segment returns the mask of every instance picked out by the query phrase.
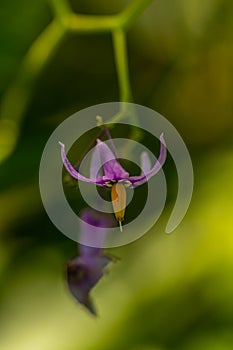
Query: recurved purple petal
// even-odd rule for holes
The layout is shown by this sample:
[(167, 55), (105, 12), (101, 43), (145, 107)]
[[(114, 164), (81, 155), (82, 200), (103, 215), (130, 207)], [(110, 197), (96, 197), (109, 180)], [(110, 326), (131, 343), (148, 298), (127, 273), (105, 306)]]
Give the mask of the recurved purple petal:
[(104, 170), (105, 175), (104, 178), (107, 181), (113, 180), (126, 179), (129, 177), (129, 173), (124, 170), (124, 169), (117, 160), (113, 153), (112, 152), (106, 144), (98, 139), (97, 140), (97, 145), (101, 160)]
[(131, 187), (136, 187), (146, 182), (160, 170), (165, 162), (166, 158), (167, 151), (166, 150), (166, 144), (164, 139), (163, 134), (161, 134), (160, 139), (160, 154), (156, 162), (152, 168), (148, 171), (145, 172), (139, 176), (133, 176), (129, 177), (129, 181), (132, 183)]
[(99, 184), (97, 183), (102, 182), (102, 179), (92, 179), (87, 178), (82, 175), (76, 170), (74, 168), (69, 161), (66, 155), (65, 150), (65, 146), (63, 143), (59, 142), (59, 143), (61, 147), (61, 155), (63, 163), (66, 169), (73, 178), (76, 179), (86, 182)]
[(142, 175), (150, 171), (151, 169), (151, 162), (149, 156), (147, 152), (142, 152), (141, 157), (141, 168), (142, 170), (141, 175)]

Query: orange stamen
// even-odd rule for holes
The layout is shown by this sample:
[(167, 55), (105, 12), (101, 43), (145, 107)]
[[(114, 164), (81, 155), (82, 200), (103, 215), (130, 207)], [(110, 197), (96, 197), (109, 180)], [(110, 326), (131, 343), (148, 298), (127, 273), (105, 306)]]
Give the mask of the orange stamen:
[(120, 183), (117, 183), (112, 186), (111, 195), (112, 203), (114, 211), (115, 216), (117, 221), (119, 222), (121, 230), (122, 232), (122, 228), (121, 223), (124, 219), (125, 210), (126, 206), (126, 190), (124, 185)]

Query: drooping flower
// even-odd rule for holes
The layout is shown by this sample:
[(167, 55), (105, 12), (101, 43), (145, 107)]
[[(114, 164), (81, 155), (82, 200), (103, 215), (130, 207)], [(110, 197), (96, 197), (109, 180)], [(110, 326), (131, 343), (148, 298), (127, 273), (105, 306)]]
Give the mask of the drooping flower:
[[(67, 263), (67, 280), (70, 291), (79, 303), (83, 304), (94, 316), (96, 313), (95, 308), (89, 294), (92, 289), (98, 282), (104, 274), (104, 272), (107, 266), (113, 259), (111, 256), (106, 254), (102, 248), (91, 247), (83, 245), (79, 245), (79, 255), (74, 258)], [(98, 229), (106, 224), (107, 222), (106, 216), (100, 214), (97, 216), (95, 211), (91, 209), (86, 209), (81, 213), (82, 224), (80, 229), (81, 231), (81, 236), (89, 235), (90, 233), (98, 237)]]
[[(152, 166), (147, 152), (143, 152), (141, 155), (141, 167), (142, 171), (139, 176), (131, 176), (120, 164), (117, 158), (115, 150), (111, 150), (105, 143), (98, 139), (97, 140), (96, 150), (93, 155), (90, 171), (90, 179), (82, 175), (72, 166), (67, 157), (65, 151), (65, 147), (63, 143), (59, 142), (61, 146), (61, 156), (65, 167), (71, 176), (75, 179), (95, 184), (95, 185), (104, 187), (111, 188), (111, 194), (113, 207), (116, 219), (119, 223), (122, 230), (121, 222), (124, 220), (124, 216), (126, 204), (126, 192), (125, 187), (134, 188), (145, 183), (161, 169), (166, 159), (166, 146), (163, 134), (160, 134), (160, 153), (156, 163)], [(101, 167), (103, 167), (104, 174), (101, 177)]]

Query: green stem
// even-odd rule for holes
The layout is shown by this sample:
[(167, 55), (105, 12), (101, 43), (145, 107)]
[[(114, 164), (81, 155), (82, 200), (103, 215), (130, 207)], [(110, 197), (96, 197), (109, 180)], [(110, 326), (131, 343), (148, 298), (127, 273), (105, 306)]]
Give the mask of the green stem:
[(155, 0), (134, 0), (129, 4), (127, 8), (120, 13), (120, 20), (122, 28), (128, 28), (137, 17)]
[(68, 29), (67, 23), (69, 23), (69, 20), (66, 19), (71, 17), (73, 13), (71, 8), (67, 0), (48, 0), (48, 2), (49, 2), (55, 18), (63, 27), (64, 31), (67, 31)]
[[(125, 34), (124, 30), (129, 27), (134, 20), (138, 17), (153, 0), (133, 0), (128, 7), (119, 14), (110, 16), (93, 16), (74, 14), (67, 0), (48, 0), (54, 13), (55, 19), (42, 33), (34, 42), (28, 52), (22, 64), (18, 74), (14, 82), (5, 93), (0, 108), (0, 162), (10, 154), (14, 148), (18, 137), (20, 125), (31, 97), (35, 81), (37, 77), (48, 62), (64, 37), (67, 31), (82, 33), (112, 32), (114, 46), (116, 65), (120, 94), (120, 101), (132, 101), (132, 96), (129, 77)], [(120, 120), (124, 114), (124, 111), (120, 111), (114, 118)]]
[[(2, 99), (0, 109), (0, 122), (3, 127), (1, 128), (0, 135), (1, 142), (0, 161), (10, 154), (17, 140), (19, 128), (32, 94), (35, 81), (44, 67), (50, 60), (64, 36), (64, 30), (57, 21), (53, 21), (40, 35), (34, 42), (23, 60), (19, 73), (16, 77), (14, 82), (8, 89)], [(8, 134), (8, 138), (4, 136)]]
[(0, 112), (0, 117), (5, 118), (9, 118), (17, 122), (20, 121), (31, 95), (33, 83), (42, 70), (49, 61), (57, 48), (64, 35), (64, 32), (60, 25), (54, 20), (41, 34), (34, 42), (29, 50), (22, 63), (19, 73), (11, 87), (7, 91), (2, 101)]
[(112, 34), (113, 36), (114, 55), (115, 59), (116, 68), (118, 79), (119, 88), (120, 96), (120, 101), (123, 102), (129, 102), (132, 100), (132, 96), (130, 82), (128, 64), (128, 59), (126, 43), (126, 38), (125, 34), (123, 30), (119, 28), (120, 29), (115, 29)]
[(68, 2), (69, 1), (63, 0), (48, 0), (53, 11), (55, 18), (61, 18), (65, 16), (70, 15), (72, 12), (72, 10)]
[(85, 33), (89, 33), (96, 34), (102, 32), (108, 32), (112, 31), (116, 29), (121, 29), (128, 28), (131, 24), (154, 0), (138, 0), (132, 1), (128, 7), (119, 14), (102, 16), (88, 15), (76, 14), (72, 12), (66, 1), (62, 0), (49, 0), (53, 9), (55, 16), (61, 20), (65, 28), (71, 32)]
[[(112, 32), (113, 37), (114, 53), (116, 67), (120, 94), (120, 102), (132, 102), (132, 94), (129, 74), (128, 53), (127, 55), (126, 35), (123, 29), (117, 28)], [(135, 124), (138, 124), (138, 117), (136, 111), (132, 105), (128, 105), (123, 103), (119, 112), (108, 121), (108, 123), (119, 122), (124, 118), (129, 118), (135, 122)], [(141, 137), (141, 133), (133, 127), (132, 130), (132, 136), (135, 140)]]
[(103, 32), (110, 32), (116, 28), (120, 26), (119, 16), (118, 15), (100, 16), (75, 14), (73, 13), (68, 17), (66, 19), (65, 27), (71, 32), (77, 32), (83, 34), (87, 33), (88, 34), (97, 34)]

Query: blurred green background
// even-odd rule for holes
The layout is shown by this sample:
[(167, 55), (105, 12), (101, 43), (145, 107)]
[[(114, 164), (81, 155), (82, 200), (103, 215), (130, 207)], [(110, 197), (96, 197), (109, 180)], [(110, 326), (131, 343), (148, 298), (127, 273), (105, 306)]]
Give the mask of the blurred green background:
[[(67, 34), (61, 42), (60, 27), (51, 30), (44, 44), (33, 54), (29, 50), (54, 18), (50, 3), (46, 0), (22, 1), (10, 0), (0, 4), (0, 156), (0, 272), (0, 350), (100, 350), (163, 350), (167, 349), (202, 350), (229, 350), (233, 348), (233, 181), (233, 111), (233, 44), (232, 40), (233, 22), (233, 2), (226, 0), (156, 0), (133, 22), (127, 33), (127, 44), (131, 85), (134, 101), (154, 109), (171, 121), (181, 134), (189, 149), (193, 161), (195, 180), (193, 199), (185, 219), (172, 235), (164, 235), (164, 228), (176, 197), (176, 177), (170, 179), (172, 191), (164, 214), (154, 228), (142, 238), (132, 244), (111, 251), (123, 259), (111, 267), (110, 272), (93, 290), (93, 295), (100, 317), (95, 319), (76, 303), (67, 290), (64, 277), (65, 263), (78, 252), (75, 244), (56, 230), (45, 213), (40, 199), (38, 183), (38, 171), (41, 154), (48, 137), (60, 122), (74, 112), (94, 104), (119, 100), (119, 92), (111, 33)], [(118, 13), (133, 1), (71, 0), (72, 10), (84, 14), (105, 15)]]

